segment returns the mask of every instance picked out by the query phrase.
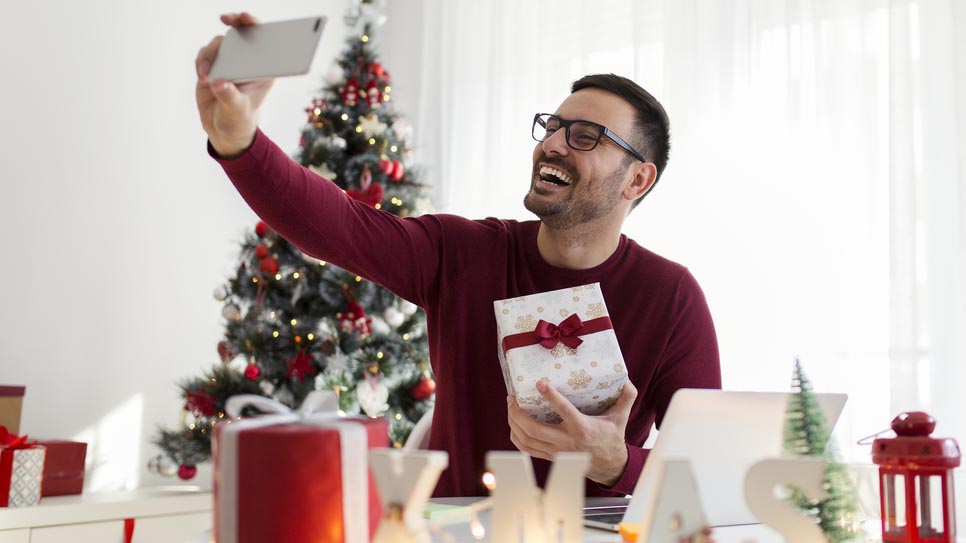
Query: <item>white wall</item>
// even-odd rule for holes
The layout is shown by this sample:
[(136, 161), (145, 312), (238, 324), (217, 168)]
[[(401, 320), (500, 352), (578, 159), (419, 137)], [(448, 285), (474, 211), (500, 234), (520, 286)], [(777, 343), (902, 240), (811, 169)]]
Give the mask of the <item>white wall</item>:
[(220, 306), (210, 295), (232, 270), (242, 233), (256, 220), (207, 153), (194, 105), (194, 58), (199, 48), (224, 30), (217, 15), (247, 9), (264, 20), (323, 14), (331, 16), (310, 76), (278, 81), (264, 108), (261, 125), (285, 150), (295, 151), (306, 107), (343, 43), (345, 0), (267, 2), (263, 0), (138, 2), (119, 0), (72, 2), (42, 0), (17, 3), (0, 18), (0, 119), (1, 160), (0, 230), (7, 235), (0, 268), (0, 384), (27, 385), (21, 430), (37, 437), (90, 440), (88, 489), (114, 488), (157, 482), (143, 467), (158, 451), (149, 444), (157, 424), (174, 425), (181, 409), (176, 381), (198, 374), (217, 360), (215, 347), (223, 331)]

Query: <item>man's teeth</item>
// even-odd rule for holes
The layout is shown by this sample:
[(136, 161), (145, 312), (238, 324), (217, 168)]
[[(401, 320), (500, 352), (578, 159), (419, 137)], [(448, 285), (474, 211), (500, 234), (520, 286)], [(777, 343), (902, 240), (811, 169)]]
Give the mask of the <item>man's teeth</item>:
[(544, 179), (546, 181), (556, 182), (560, 184), (568, 185), (572, 184), (573, 180), (568, 174), (556, 168), (548, 166), (542, 166), (540, 169), (540, 174)]

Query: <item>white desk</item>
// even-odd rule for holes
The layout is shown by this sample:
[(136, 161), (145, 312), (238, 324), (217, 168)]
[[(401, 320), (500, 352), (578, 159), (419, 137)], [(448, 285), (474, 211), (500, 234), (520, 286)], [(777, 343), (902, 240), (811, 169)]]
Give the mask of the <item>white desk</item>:
[[(739, 526), (715, 528), (712, 535), (716, 543), (742, 543), (753, 541), (760, 543), (784, 543), (779, 534), (767, 527), (760, 525)], [(470, 532), (469, 522), (465, 520), (444, 525), (443, 534), (433, 533), (433, 542), (440, 543), (477, 543), (490, 541), (485, 537), (481, 540), (475, 539)], [(582, 543), (623, 543), (620, 535), (616, 533), (592, 528), (584, 528)], [(483, 498), (449, 498), (441, 501), (451, 505), (470, 504)], [(489, 529), (489, 511), (484, 511), (479, 514), (479, 518), (485, 529)], [(643, 542), (643, 537), (638, 540)]]

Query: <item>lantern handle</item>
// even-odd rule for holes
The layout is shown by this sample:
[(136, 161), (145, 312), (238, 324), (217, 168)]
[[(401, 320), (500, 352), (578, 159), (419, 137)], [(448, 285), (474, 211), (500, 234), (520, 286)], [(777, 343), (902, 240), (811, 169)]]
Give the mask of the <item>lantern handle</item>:
[(878, 432), (860, 439), (855, 443), (858, 445), (871, 445), (876, 438), (886, 433), (893, 432), (892, 428), (887, 428)]

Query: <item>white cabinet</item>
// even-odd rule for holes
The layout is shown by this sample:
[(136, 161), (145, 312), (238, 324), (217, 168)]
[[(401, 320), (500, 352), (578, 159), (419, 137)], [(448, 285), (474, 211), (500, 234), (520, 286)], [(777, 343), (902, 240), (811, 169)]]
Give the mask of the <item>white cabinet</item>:
[(38, 506), (0, 509), (0, 543), (125, 543), (125, 523), (133, 523), (133, 537), (130, 543), (207, 543), (212, 524), (212, 497), (210, 493), (184, 488), (159, 488), (111, 493), (100, 493), (44, 498)]

